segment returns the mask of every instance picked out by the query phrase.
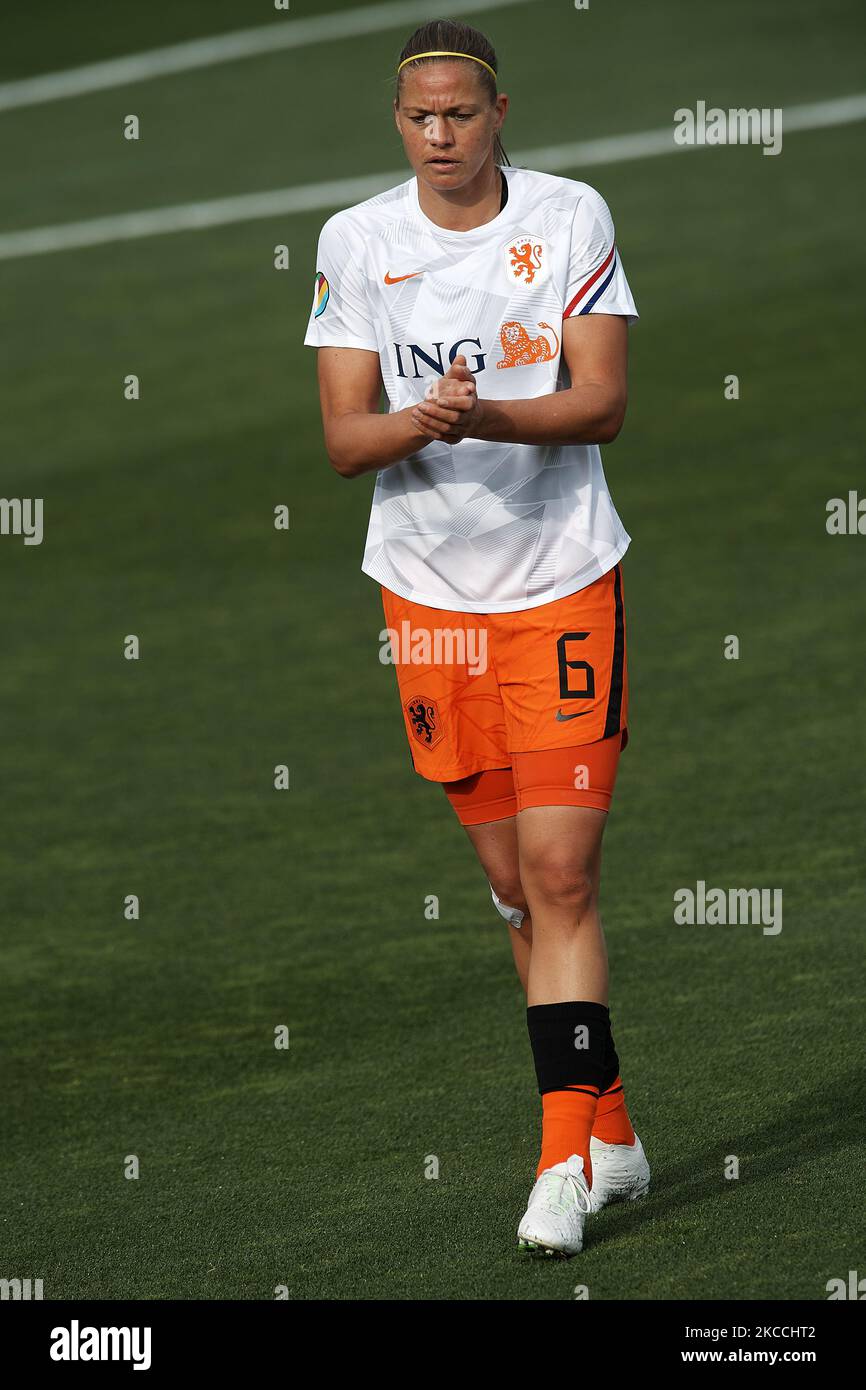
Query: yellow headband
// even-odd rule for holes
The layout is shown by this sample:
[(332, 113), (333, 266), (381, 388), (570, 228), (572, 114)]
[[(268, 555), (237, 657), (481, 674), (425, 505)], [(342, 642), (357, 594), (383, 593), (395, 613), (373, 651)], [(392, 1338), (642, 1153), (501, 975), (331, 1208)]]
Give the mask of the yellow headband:
[(472, 55), (450, 51), (436, 50), (413, 55), (403, 60), (399, 65), (397, 71), (398, 75), (401, 69), (406, 63), (414, 61), (420, 58), (431, 56), (457, 56), (471, 59), (482, 64), (492, 75), (496, 79), (497, 74), (493, 68), (483, 60)]

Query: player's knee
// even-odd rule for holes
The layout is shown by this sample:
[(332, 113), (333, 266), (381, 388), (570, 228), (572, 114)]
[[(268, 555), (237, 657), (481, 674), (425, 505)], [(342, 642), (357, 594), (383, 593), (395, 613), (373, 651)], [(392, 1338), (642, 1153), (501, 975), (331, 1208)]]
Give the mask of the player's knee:
[(554, 858), (547, 858), (533, 868), (531, 879), (533, 891), (549, 905), (557, 908), (566, 907), (574, 910), (579, 919), (595, 904), (597, 890), (595, 880), (589, 871), (568, 861), (562, 862)]

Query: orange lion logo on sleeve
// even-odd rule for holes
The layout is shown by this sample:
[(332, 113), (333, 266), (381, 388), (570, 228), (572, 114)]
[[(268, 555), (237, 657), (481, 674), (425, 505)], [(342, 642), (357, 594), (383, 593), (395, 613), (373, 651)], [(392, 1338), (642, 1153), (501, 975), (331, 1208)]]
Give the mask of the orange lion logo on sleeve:
[(500, 341), (504, 356), (497, 363), (497, 368), (509, 368), (552, 360), (559, 353), (560, 341), (555, 329), (547, 323), (539, 322), (539, 328), (549, 330), (555, 339), (555, 347), (551, 348), (549, 341), (543, 334), (531, 339), (523, 324), (516, 321), (503, 322), (500, 331)]

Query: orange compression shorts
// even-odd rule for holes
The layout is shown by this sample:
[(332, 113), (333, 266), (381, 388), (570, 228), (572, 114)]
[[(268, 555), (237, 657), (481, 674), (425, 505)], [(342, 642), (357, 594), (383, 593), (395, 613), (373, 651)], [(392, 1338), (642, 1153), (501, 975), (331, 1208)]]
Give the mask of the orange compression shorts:
[(407, 600), (382, 587), (382, 600), (413, 766), (423, 778), (442, 783), (463, 824), (503, 818), (528, 805), (570, 804), (609, 808), (620, 752), (627, 744), (628, 691), (625, 624), (621, 567), (619, 563), (593, 583), (563, 598), (527, 610), (485, 614), (436, 609)]

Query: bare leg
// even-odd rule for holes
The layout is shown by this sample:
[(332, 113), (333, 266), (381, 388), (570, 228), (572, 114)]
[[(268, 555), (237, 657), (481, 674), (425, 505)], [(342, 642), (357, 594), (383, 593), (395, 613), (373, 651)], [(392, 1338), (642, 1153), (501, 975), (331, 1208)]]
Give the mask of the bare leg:
[[(526, 914), (521, 928), (507, 927), (516, 969), (525, 993), (528, 987), (529, 967), (532, 943), (532, 924), (518, 869), (518, 846), (516, 816), (478, 825), (464, 827), (475, 849), (487, 877), (500, 900), (508, 906), (518, 908)], [(495, 912), (492, 902), (490, 911)]]
[(529, 1006), (579, 1000), (608, 1004), (608, 958), (598, 906), (602, 835), (608, 814), (589, 807), (551, 806), (526, 808), (516, 816), (519, 853), (519, 878), (532, 914), (533, 936), (526, 996)]
[[(579, 999), (608, 1003), (608, 958), (598, 906), (602, 837), (608, 814), (592, 808), (556, 806), (526, 809), (517, 816), (465, 828), (490, 883), (502, 902), (525, 912), (522, 928), (507, 927), (517, 972), (529, 1003), (548, 1003)], [(540, 929), (530, 908), (530, 897), (534, 910), (542, 915)], [(543, 931), (544, 941), (540, 951), (532, 949)], [(524, 877), (533, 884), (529, 898), (524, 886)], [(532, 971), (532, 999), (530, 995), (530, 962), (537, 959)]]
[(532, 947), (532, 925), (531, 920), (527, 915), (522, 926), (518, 929), (508, 925), (507, 929), (510, 937), (512, 952), (516, 970), (525, 994), (528, 992), (529, 967)]

